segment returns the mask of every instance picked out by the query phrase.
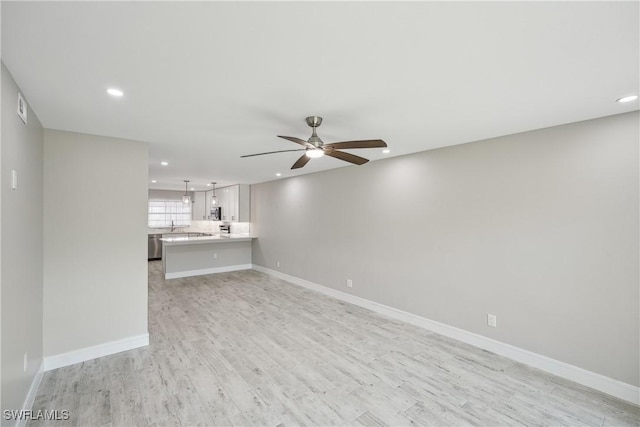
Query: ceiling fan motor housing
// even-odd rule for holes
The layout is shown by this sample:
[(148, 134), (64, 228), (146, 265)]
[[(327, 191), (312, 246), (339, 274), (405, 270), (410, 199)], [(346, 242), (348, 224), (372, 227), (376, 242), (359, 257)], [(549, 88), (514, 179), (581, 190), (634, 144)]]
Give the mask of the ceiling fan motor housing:
[(321, 148), (322, 148), (323, 144), (323, 142), (315, 133), (315, 128), (314, 130), (314, 134), (308, 139), (308, 143), (309, 143), (316, 147), (316, 149)]

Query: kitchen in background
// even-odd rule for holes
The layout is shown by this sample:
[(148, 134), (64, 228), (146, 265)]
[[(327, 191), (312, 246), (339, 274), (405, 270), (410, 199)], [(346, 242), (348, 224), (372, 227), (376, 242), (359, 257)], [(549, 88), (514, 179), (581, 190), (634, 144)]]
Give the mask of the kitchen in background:
[[(212, 207), (211, 199), (212, 191), (197, 191), (149, 190), (148, 205), (148, 260), (162, 259), (162, 237), (178, 237), (182, 235), (190, 237), (226, 234), (246, 236), (250, 235), (250, 185), (234, 185), (216, 189), (216, 204)], [(183, 197), (189, 195), (189, 203), (184, 203)]]

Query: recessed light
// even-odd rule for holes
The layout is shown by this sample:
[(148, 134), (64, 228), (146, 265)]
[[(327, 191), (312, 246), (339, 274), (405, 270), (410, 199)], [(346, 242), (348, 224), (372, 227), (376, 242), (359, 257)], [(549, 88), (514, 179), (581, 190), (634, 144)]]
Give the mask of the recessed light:
[(122, 97), (124, 94), (122, 90), (115, 88), (108, 88), (107, 91), (107, 93), (115, 97)]
[(279, 177), (283, 174), (280, 173), (276, 173), (276, 176)]
[(631, 95), (623, 97), (622, 97), (616, 100), (619, 103), (625, 103), (634, 101), (638, 99), (638, 95)]
[(194, 191), (194, 187), (192, 187), (191, 186), (190, 191)]
[(211, 186), (211, 183), (208, 183), (205, 185), (210, 186)]
[(161, 164), (163, 166), (167, 166), (168, 164), (168, 162), (164, 161), (162, 161)]
[(157, 183), (157, 181), (155, 180), (151, 180), (152, 183)]
[(384, 154), (386, 154), (390, 153), (390, 150), (389, 149), (386, 149), (382, 150), (383, 155)]

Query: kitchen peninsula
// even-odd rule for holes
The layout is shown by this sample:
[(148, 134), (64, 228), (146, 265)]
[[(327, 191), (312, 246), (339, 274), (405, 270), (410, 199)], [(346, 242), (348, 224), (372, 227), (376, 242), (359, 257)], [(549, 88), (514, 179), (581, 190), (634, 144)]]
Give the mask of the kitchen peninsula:
[(197, 236), (165, 237), (161, 238), (163, 245), (163, 268), (165, 279), (170, 279), (225, 272), (250, 269), (252, 260), (251, 251), (253, 236), (241, 234), (222, 234), (210, 236)]

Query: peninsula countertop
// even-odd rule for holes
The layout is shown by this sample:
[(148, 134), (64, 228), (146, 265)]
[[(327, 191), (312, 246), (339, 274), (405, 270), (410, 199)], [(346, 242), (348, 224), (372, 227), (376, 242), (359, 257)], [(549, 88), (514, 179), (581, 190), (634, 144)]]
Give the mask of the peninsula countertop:
[(148, 228), (148, 235), (156, 235), (161, 234), (159, 235), (179, 234), (195, 233), (214, 234), (218, 233), (213, 231), (208, 231), (196, 229), (192, 229), (185, 227), (183, 228), (175, 228), (173, 231), (169, 228)]
[(196, 244), (217, 243), (250, 241), (258, 237), (255, 236), (242, 234), (232, 234), (217, 234), (209, 236), (187, 236), (165, 237), (159, 239), (166, 245), (175, 245)]

